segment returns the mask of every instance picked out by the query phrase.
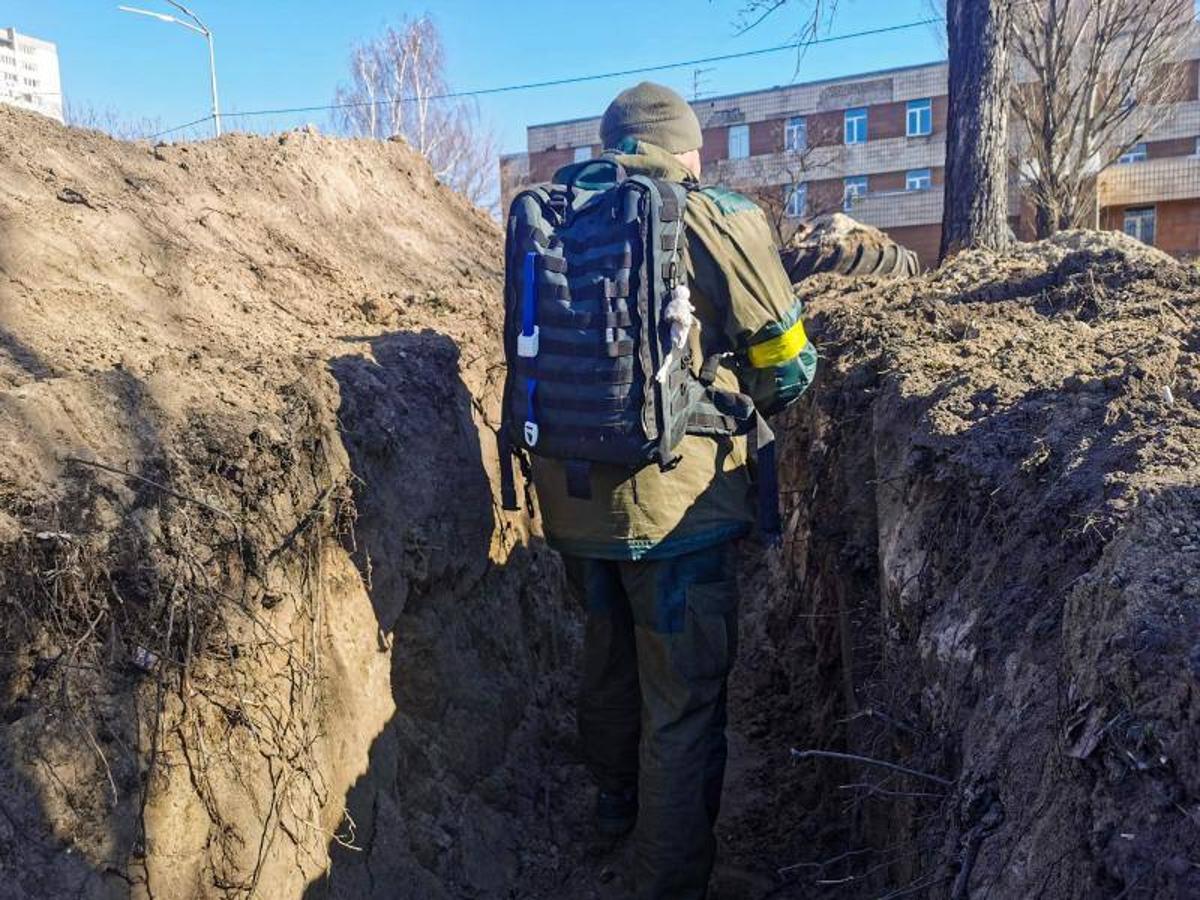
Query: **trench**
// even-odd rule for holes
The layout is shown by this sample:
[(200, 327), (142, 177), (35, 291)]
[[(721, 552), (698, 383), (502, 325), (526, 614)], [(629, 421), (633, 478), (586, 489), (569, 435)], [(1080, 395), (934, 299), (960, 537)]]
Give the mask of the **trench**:
[[(590, 829), (591, 790), (575, 738), (572, 705), (580, 624), (554, 553), (495, 509), (490, 388), (465, 382), (453, 341), (429, 332), (377, 338), (368, 356), (350, 355), (331, 365), (341, 396), (338, 418), (354, 478), (357, 518), (350, 550), (369, 593), (383, 643), (390, 647), (395, 712), (371, 746), (368, 768), (348, 792), (347, 813), (355, 824), (355, 847), (332, 843), (329, 874), (308, 886), (304, 898), (395, 897), (399, 883), (410, 897), (631, 898), (631, 846), (595, 840)], [(906, 442), (914, 417), (881, 421), (876, 402), (886, 387), (869, 363), (835, 374), (781, 421), (781, 471), (787, 536), (782, 551), (767, 551), (748, 541), (742, 547), (741, 649), (731, 684), (731, 759), (718, 834), (721, 847), (712, 896), (732, 900), (778, 897), (878, 897), (913, 888), (937, 897), (929, 872), (946, 879), (952, 793), (944, 784), (955, 774), (954, 735), (930, 729), (916, 645), (922, 622), (910, 599), (932, 585), (931, 542), (969, 539), (972, 523), (957, 520), (953, 490), (930, 483), (930, 462)], [(847, 752), (924, 771), (938, 782), (832, 759), (795, 761), (792, 749)], [(907, 408), (890, 398), (879, 409)]]
[[(394, 713), (371, 745), (368, 766), (348, 792), (347, 816), (355, 825), (353, 848), (332, 841), (330, 871), (305, 889), (305, 898), (394, 897), (401, 883), (412, 897), (631, 898), (629, 843), (599, 841), (590, 830), (592, 791), (577, 748), (572, 706), (580, 625), (555, 554), (495, 506), (494, 387), (463, 373), (454, 341), (433, 332), (388, 335), (374, 341), (370, 353), (335, 360), (341, 438), (348, 452), (357, 514), (352, 538), (344, 541), (367, 587), (382, 643), (390, 649)], [(768, 552), (749, 541), (743, 545), (741, 651), (732, 679), (731, 759), (718, 835), (721, 847), (712, 896), (733, 899), (816, 896), (811, 869), (824, 852), (852, 844), (863, 854), (892, 829), (864, 802), (848, 817), (839, 807), (847, 799), (828, 789), (830, 769), (794, 765), (792, 747), (844, 748), (858, 732), (873, 754), (890, 757), (912, 748), (888, 746), (889, 732), (852, 723), (865, 705), (863, 685), (878, 671), (878, 536), (874, 494), (860, 490), (876, 467), (868, 422), (819, 452), (832, 413), (812, 398), (790, 414), (782, 431), (789, 534), (783, 552)], [(918, 866), (883, 868), (862, 890), (902, 880)], [(819, 485), (816, 504), (795, 502)], [(828, 879), (846, 874), (838, 868), (818, 873)]]

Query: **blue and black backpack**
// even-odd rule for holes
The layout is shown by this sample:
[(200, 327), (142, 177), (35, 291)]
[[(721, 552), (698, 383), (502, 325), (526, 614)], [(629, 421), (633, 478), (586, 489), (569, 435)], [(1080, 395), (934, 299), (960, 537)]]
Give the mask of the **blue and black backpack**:
[(512, 463), (515, 456), (528, 478), (528, 453), (564, 461), (569, 496), (590, 498), (590, 465), (603, 462), (636, 470), (652, 464), (667, 472), (680, 461), (676, 448), (685, 434), (720, 435), (750, 434), (757, 453), (762, 529), (770, 537), (779, 533), (772, 433), (747, 396), (712, 388), (721, 356), (705, 360), (699, 375), (694, 374), (688, 342), (680, 340), (679, 301), (687, 307), (685, 212), (688, 188), (680, 184), (628, 173), (614, 160), (604, 157), (566, 167), (558, 174), (563, 184), (543, 184), (515, 196), (507, 219), (504, 340), (507, 369), (500, 439), (503, 508), (518, 509)]

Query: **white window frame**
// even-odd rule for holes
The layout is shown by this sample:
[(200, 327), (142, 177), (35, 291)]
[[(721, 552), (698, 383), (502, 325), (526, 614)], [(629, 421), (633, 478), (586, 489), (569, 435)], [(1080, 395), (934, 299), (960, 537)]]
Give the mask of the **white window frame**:
[(931, 135), (933, 131), (932, 98), (923, 98), (908, 101), (906, 109), (906, 136), (910, 137)]
[(750, 157), (750, 136), (748, 123), (729, 126), (727, 140), (727, 155), (729, 159), (742, 159)]
[(807, 125), (806, 118), (802, 116), (794, 116), (786, 119), (784, 135), (784, 151), (789, 152), (800, 152), (807, 149)]
[[(1125, 234), (1153, 247), (1157, 234), (1157, 209), (1154, 205), (1147, 207), (1126, 208), (1123, 215), (1123, 230)], [(1146, 224), (1147, 220), (1149, 222), (1148, 235)]]
[(573, 148), (573, 162), (577, 163), (589, 161), (593, 158), (593, 152), (591, 144), (590, 145), (577, 146)]
[(1146, 143), (1142, 142), (1136, 144), (1118, 158), (1118, 164), (1132, 164), (1146, 161), (1148, 156)]
[(850, 145), (865, 144), (869, 139), (869, 113), (866, 107), (847, 109), (844, 113), (844, 144)]
[(905, 190), (909, 192), (931, 190), (933, 185), (932, 182), (932, 170), (928, 168), (909, 170), (906, 173), (906, 181)]
[(866, 196), (869, 192), (869, 177), (865, 175), (849, 176), (844, 179), (843, 192), (843, 209), (848, 212), (852, 209), (856, 198)]
[(785, 185), (785, 207), (784, 211), (787, 218), (792, 219), (804, 218), (807, 213), (807, 182)]

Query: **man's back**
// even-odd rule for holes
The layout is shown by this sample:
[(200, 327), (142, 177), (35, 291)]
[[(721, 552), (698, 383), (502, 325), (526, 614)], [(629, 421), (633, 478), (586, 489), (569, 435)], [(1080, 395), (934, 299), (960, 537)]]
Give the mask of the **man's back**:
[[(796, 399), (812, 380), (817, 356), (805, 337), (798, 304), (779, 259), (766, 217), (753, 203), (728, 190), (698, 187), (700, 124), (684, 100), (667, 88), (643, 83), (619, 95), (606, 111), (600, 132), (610, 169), (687, 187), (683, 213), (685, 285), (669, 284), (670, 297), (657, 296), (673, 339), (687, 337), (691, 373), (676, 369), (678, 387), (663, 393), (652, 368), (641, 373), (660, 401), (688, 408), (698, 384), (710, 410), (687, 418), (690, 432), (673, 447), (672, 464), (629, 466), (589, 462), (586, 491), (570, 461), (534, 453), (533, 474), (547, 538), (563, 555), (568, 581), (586, 614), (578, 718), (582, 752), (598, 788), (596, 826), (609, 837), (637, 828), (634, 878), (640, 900), (703, 900), (716, 853), (714, 833), (725, 769), (726, 682), (737, 647), (736, 539), (750, 531), (756, 512), (747, 437), (702, 425), (732, 408), (754, 422), (755, 451), (764, 456), (766, 426), (761, 420)], [(598, 314), (624, 324), (629, 298), (607, 297), (620, 291), (599, 291), (600, 299), (613, 305)], [(674, 240), (671, 244), (671, 283), (679, 270)], [(576, 246), (583, 259), (607, 250)], [(536, 389), (523, 402), (538, 415)], [(641, 259), (641, 279), (658, 278)], [(570, 296), (570, 278), (555, 284)], [(660, 241), (650, 241), (645, 252), (653, 254)], [(760, 486), (773, 472), (759, 471)], [(648, 336), (633, 327), (634, 341)], [(661, 341), (664, 329), (649, 336)]]

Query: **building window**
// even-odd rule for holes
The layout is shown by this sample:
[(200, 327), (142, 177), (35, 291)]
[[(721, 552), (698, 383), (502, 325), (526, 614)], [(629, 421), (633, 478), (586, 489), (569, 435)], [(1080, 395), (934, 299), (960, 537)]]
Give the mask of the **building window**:
[(906, 173), (906, 191), (917, 191), (930, 190), (932, 186), (932, 178), (930, 169), (919, 169), (917, 170), (911, 170)]
[(1194, 156), (1200, 159), (1200, 137), (1195, 138), (1195, 145)]
[(592, 145), (576, 146), (573, 152), (573, 161), (577, 163), (592, 160)]
[(1149, 245), (1154, 245), (1156, 228), (1156, 209), (1152, 207), (1126, 209), (1124, 216), (1124, 233)]
[(785, 185), (784, 189), (785, 193), (785, 215), (789, 218), (801, 218), (805, 216), (807, 205), (807, 183), (798, 183), (800, 184)]
[(807, 136), (806, 119), (802, 117), (792, 117), (787, 120), (784, 135), (784, 151), (796, 152), (805, 150), (807, 146)]
[(844, 210), (849, 211), (852, 209), (857, 198), (867, 195), (869, 185), (868, 176), (855, 176), (845, 178), (844, 183)]
[(731, 126), (728, 132), (728, 158), (733, 159), (747, 158), (750, 154), (749, 125), (742, 124)]
[(1121, 164), (1128, 164), (1142, 162), (1147, 159), (1147, 147), (1145, 143), (1138, 143), (1132, 147), (1119, 157), (1118, 162)]
[(932, 110), (932, 104), (931, 99), (920, 99), (907, 102), (907, 136), (924, 136), (932, 134), (933, 129)]
[(844, 144), (857, 144), (866, 143), (868, 139), (868, 111), (864, 108), (846, 110), (844, 117)]

